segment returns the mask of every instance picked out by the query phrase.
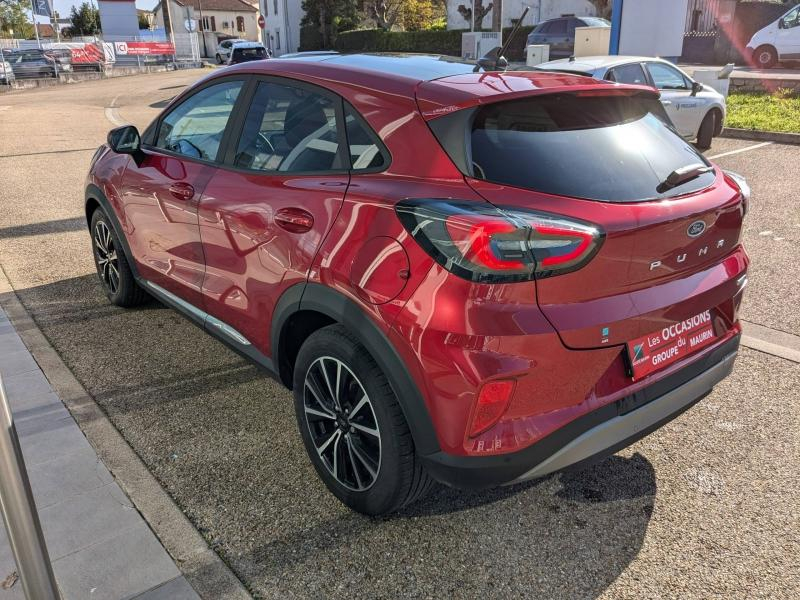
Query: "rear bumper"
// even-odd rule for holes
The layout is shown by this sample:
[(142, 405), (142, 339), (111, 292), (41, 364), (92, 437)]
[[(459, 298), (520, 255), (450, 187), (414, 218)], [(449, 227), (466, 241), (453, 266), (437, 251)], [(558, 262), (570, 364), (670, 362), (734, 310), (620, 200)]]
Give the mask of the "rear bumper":
[(629, 445), (670, 421), (695, 404), (710, 392), (716, 384), (731, 373), (741, 337), (737, 335), (694, 363), (646, 388), (602, 407), (571, 422), (531, 446), (513, 454), (477, 457), (454, 456), (441, 452), (421, 457), (428, 471), (438, 481), (457, 488), (482, 488), (534, 479), (569, 467), (576, 468), (611, 454)]

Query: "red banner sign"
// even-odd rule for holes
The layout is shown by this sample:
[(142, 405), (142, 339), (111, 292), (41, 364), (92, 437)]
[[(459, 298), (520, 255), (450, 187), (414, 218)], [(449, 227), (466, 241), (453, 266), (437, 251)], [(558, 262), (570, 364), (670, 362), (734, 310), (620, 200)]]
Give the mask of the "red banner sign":
[(629, 342), (627, 348), (634, 379), (639, 379), (667, 366), (713, 342), (715, 337), (711, 311), (707, 310), (688, 319), (666, 326), (660, 331)]
[(88, 43), (80, 47), (70, 47), (71, 61), (74, 64), (96, 64), (105, 62), (105, 57), (102, 48), (97, 44)]
[(168, 42), (114, 42), (116, 54), (121, 55), (171, 55), (175, 54), (175, 49), (172, 43)]

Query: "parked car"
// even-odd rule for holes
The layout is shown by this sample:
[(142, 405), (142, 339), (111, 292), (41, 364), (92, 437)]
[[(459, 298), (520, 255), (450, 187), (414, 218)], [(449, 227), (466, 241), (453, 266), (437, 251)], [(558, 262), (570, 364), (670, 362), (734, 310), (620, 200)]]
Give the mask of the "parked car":
[(605, 19), (594, 17), (582, 17), (569, 16), (551, 19), (538, 24), (532, 32), (527, 36), (527, 45), (550, 45), (549, 54), (550, 58), (569, 57), (574, 53), (575, 35), (575, 27), (611, 27), (610, 22)]
[(227, 63), (230, 56), (232, 47), (237, 44), (246, 42), (245, 40), (239, 39), (232, 39), (228, 38), (220, 42), (217, 48), (215, 57), (218, 64)]
[(54, 60), (59, 72), (70, 72), (73, 70), (72, 63), (72, 55), (70, 49), (49, 49), (43, 51), (47, 56)]
[(771, 68), (775, 66), (781, 61), (800, 61), (800, 6), (795, 6), (789, 10), (781, 17), (755, 33), (748, 43), (746, 48), (754, 65), (764, 68)]
[(30, 78), (57, 77), (58, 67), (54, 58), (43, 51), (38, 49), (31, 49), (29, 50), (17, 50), (5, 53), (6, 59), (11, 65), (16, 78)]
[(182, 92), (142, 134), (132, 125), (114, 129), (92, 159), (85, 189), (85, 207), (100, 284), (111, 303), (128, 308), (157, 297), (292, 388), (299, 432), (316, 472), (334, 495), (354, 510), (373, 515), (393, 511), (421, 496), (435, 479), (457, 488), (479, 488), (533, 479), (613, 453), (690, 408), (731, 372), (740, 339), (739, 309), (749, 261), (740, 239), (750, 191), (741, 176), (721, 171), (672, 130), (655, 90), (560, 73), (495, 72), (490, 81), (471, 64), (440, 56), (353, 54), (249, 62), (215, 72)]
[(269, 59), (269, 53), (265, 46), (256, 42), (244, 42), (235, 44), (232, 48), (227, 63), (231, 65), (240, 63), (261, 60)]
[(6, 85), (10, 85), (14, 83), (15, 77), (11, 64), (7, 60), (2, 60), (0, 63), (0, 84)]
[(726, 101), (724, 96), (712, 88), (695, 81), (675, 65), (663, 59), (631, 56), (597, 56), (552, 61), (538, 65), (537, 69), (564, 71), (569, 73), (587, 75), (598, 79), (621, 83), (651, 86), (659, 89), (661, 101), (676, 130), (687, 140), (697, 140), (697, 146), (704, 150), (710, 147), (713, 138), (721, 134), (726, 114)]

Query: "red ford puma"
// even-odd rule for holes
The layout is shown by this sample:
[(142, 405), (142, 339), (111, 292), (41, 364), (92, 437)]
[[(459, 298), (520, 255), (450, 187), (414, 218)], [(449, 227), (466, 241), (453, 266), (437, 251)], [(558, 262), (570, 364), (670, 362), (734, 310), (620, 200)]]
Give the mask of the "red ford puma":
[(132, 126), (115, 129), (94, 157), (86, 186), (86, 210), (99, 276), (111, 303), (131, 307), (154, 295), (278, 377), (294, 394), (298, 426), (312, 463), (331, 492), (353, 509), (373, 515), (395, 510), (420, 496), (434, 479), (464, 489), (532, 479), (612, 453), (659, 427), (697, 402), (732, 370), (740, 338), (738, 313), (749, 260), (739, 238), (750, 192), (743, 179), (714, 167), (674, 132), (654, 90), (552, 72), (474, 72), (473, 65), (438, 57), (328, 54), (246, 64), (218, 71), (185, 91), (141, 134)]

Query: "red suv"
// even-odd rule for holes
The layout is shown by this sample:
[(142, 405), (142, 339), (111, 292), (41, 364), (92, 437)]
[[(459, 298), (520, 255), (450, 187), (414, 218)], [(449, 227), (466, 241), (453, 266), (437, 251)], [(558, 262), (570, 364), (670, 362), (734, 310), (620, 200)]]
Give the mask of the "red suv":
[(566, 74), (533, 72), (475, 72), (474, 66), (442, 57), (324, 54), (238, 65), (211, 75), (186, 90), (140, 135), (132, 125), (113, 130), (92, 161), (84, 198), (98, 272), (110, 301), (131, 307), (153, 295), (271, 373), (293, 391), (299, 429), (314, 467), (333, 494), (357, 511), (375, 515), (394, 510), (421, 496), (433, 480), (464, 489), (527, 481), (610, 454), (661, 426), (697, 402), (731, 371), (741, 335), (738, 314), (749, 261), (739, 237), (750, 194), (745, 181), (714, 166), (674, 132), (654, 90)]

